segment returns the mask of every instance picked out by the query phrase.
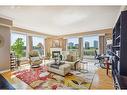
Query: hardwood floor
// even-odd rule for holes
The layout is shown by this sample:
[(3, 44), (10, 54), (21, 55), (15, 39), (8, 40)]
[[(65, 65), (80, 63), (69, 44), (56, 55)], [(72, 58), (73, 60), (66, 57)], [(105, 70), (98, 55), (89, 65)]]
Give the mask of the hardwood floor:
[(102, 89), (102, 90), (105, 89), (110, 90), (114, 89), (113, 84), (114, 86), (112, 77), (111, 72), (110, 70), (109, 75), (106, 75), (106, 69), (99, 68), (96, 73), (93, 80), (92, 84), (91, 89), (99, 89), (97, 90)]
[[(97, 90), (102, 89), (109, 89), (110, 90), (114, 89), (113, 84), (112, 75), (111, 77), (111, 72), (110, 72), (108, 77), (106, 74), (106, 70), (104, 69), (99, 68), (99, 70), (98, 68), (93, 79), (93, 81), (90, 89), (94, 90), (95, 89), (99, 89)], [(33, 89), (31, 87), (16, 77), (14, 77), (11, 72), (12, 71), (7, 71), (9, 72), (2, 73), (2, 76), (16, 89)]]
[(13, 77), (12, 73), (11, 75), (11, 71), (7, 71), (9, 72), (2, 73), (2, 75), (12, 86), (16, 89), (33, 89), (31, 87), (16, 77)]

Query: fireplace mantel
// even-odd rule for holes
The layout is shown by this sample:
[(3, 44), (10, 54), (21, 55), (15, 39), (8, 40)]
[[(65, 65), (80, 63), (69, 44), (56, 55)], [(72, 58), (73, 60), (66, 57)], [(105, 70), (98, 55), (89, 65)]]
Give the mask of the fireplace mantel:
[[(62, 53), (62, 48), (50, 48), (50, 53), (51, 53), (51, 56), (54, 51), (59, 51), (60, 52), (60, 55)], [(52, 56), (51, 57), (52, 57)]]
[(62, 51), (62, 48), (50, 48), (51, 53), (53, 51)]

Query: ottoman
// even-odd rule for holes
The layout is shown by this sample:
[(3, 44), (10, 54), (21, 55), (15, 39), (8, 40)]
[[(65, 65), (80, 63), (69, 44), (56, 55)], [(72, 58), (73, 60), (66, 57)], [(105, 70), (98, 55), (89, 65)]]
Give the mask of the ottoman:
[(66, 63), (61, 65), (60, 64), (59, 68), (54, 68), (50, 65), (52, 64), (48, 64), (48, 71), (51, 72), (64, 76), (68, 73), (70, 72), (71, 68), (72, 67), (68, 64)]

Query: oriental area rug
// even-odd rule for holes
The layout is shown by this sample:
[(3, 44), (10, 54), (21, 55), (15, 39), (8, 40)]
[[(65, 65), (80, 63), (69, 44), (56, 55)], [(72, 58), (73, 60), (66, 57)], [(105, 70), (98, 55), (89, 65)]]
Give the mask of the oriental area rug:
[(91, 84), (94, 77), (94, 74), (96, 73), (91, 72), (87, 73), (83, 73), (76, 71), (72, 71), (65, 76), (64, 77), (54, 73), (49, 72), (46, 70), (42, 70), (43, 68), (47, 68), (45, 67), (39, 67), (41, 68), (29, 69), (28, 69), (16, 72), (12, 75), (14, 75), (18, 78), (23, 81), (34, 89), (42, 90), (45, 89), (49, 90), (54, 89), (54, 90), (57, 89), (78, 89), (76, 90), (81, 89), (90, 89)]

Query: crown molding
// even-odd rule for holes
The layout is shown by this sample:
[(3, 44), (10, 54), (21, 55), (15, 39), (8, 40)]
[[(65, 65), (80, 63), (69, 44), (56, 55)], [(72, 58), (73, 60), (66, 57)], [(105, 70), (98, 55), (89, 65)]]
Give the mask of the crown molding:
[(12, 20), (7, 19), (0, 17), (0, 25), (8, 27), (12, 27), (13, 23)]
[(12, 28), (11, 26), (11, 31), (14, 32), (15, 31), (20, 33), (24, 33), (30, 35), (36, 35), (49, 37), (54, 35), (51, 35), (39, 32), (31, 30), (18, 27), (13, 26)]

